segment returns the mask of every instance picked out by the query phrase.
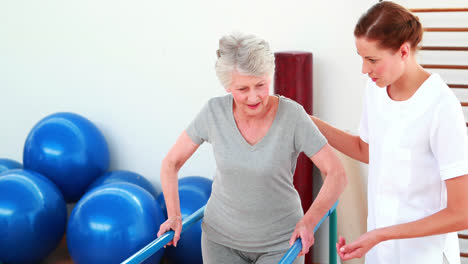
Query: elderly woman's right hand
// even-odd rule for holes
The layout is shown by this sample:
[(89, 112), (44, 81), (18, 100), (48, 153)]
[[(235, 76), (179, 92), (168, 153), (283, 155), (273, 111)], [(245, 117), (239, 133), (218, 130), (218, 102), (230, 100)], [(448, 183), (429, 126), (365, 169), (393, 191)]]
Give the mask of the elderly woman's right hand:
[(157, 237), (159, 237), (168, 231), (173, 230), (174, 232), (174, 236), (172, 241), (167, 244), (177, 246), (177, 243), (180, 238), (180, 236), (182, 229), (182, 220), (181, 216), (171, 216), (162, 224), (161, 225), (157, 235)]

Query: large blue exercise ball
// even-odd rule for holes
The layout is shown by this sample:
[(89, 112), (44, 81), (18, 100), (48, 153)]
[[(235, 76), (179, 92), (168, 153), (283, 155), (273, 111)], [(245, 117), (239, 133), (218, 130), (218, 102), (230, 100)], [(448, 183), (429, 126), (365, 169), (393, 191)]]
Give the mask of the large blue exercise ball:
[(106, 184), (121, 182), (125, 182), (135, 184), (141, 187), (146, 190), (151, 194), (152, 194), (155, 199), (157, 198), (159, 193), (153, 184), (143, 176), (137, 173), (129, 171), (123, 170), (112, 171), (108, 172), (101, 176), (92, 183), (88, 189), (89, 190), (93, 189), (99, 186), (102, 186)]
[[(205, 198), (202, 200), (208, 200), (211, 194), (213, 181), (207, 178), (199, 176), (186, 176), (178, 179), (178, 186), (179, 194), (181, 190), (188, 190), (198, 193)], [(165, 203), (165, 199), (162, 192), (157, 196), (157, 200), (161, 207), (167, 219), (167, 211)]]
[[(201, 225), (202, 220), (200, 220), (181, 234), (181, 238), (178, 242), (177, 247), (170, 246), (166, 248), (166, 255), (172, 264), (184, 264), (188, 263), (195, 264), (203, 264), (201, 246), (201, 236), (202, 232)], [(184, 219), (192, 214), (202, 207), (207, 204), (208, 198), (203, 193), (189, 189), (181, 189), (179, 191), (180, 207), (183, 220)]]
[(162, 192), (158, 195), (157, 199), (156, 199), (162, 210), (166, 219), (167, 219), (167, 210), (165, 202), (164, 194)]
[[(141, 187), (128, 183), (113, 183), (94, 188), (83, 196), (72, 211), (67, 229), (67, 243), (69, 252), (74, 262), (80, 264), (120, 263), (141, 249), (156, 238), (159, 227), (165, 220), (162, 211), (153, 196)], [(164, 250), (162, 248), (143, 263), (158, 264)]]
[(87, 119), (77, 114), (71, 113), (58, 113), (47, 116), (37, 123), (30, 132), (25, 143), (23, 157), (24, 168), (36, 171), (51, 179), (60, 189), (67, 202), (76, 202), (83, 195), (87, 188), (96, 178), (104, 173), (109, 168), (109, 152), (107, 143), (103, 135), (93, 123)]
[(65, 232), (67, 217), (67, 213), (66, 204), (62, 195), (58, 188), (47, 178), (35, 172), (20, 169), (6, 171), (0, 174), (0, 261), (7, 263), (38, 263), (52, 252), (60, 242)]
[(205, 195), (207, 200), (209, 198), (211, 194), (213, 181), (210, 179), (204, 177), (198, 176), (185, 176), (187, 177), (180, 178), (178, 182), (179, 186), (179, 190), (189, 190), (189, 189), (194, 191), (203, 193), (203, 195)]
[(0, 173), (4, 172), (8, 170), (15, 169), (20, 169), (23, 167), (22, 164), (14, 160), (10, 159), (2, 158), (4, 159), (0, 159)]

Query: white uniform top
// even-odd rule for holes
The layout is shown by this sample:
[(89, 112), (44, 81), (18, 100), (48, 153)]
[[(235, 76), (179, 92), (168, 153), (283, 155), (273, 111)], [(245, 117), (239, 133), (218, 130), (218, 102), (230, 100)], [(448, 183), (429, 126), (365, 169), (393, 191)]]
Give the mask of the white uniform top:
[[(468, 140), (466, 127), (460, 103), (450, 89), (437, 74), (432, 74), (421, 86), (411, 98), (405, 101), (394, 101), (388, 96), (386, 88), (380, 88), (371, 81), (368, 82), (360, 128), (360, 138), (369, 144), (368, 212), (368, 231), (378, 228), (414, 221), (431, 215), (446, 207), (447, 199), (445, 180), (468, 173)], [(418, 263), (431, 264), (443, 264), (443, 253), (451, 264), (460, 264), (458, 240), (456, 233), (445, 234), (418, 238), (393, 240), (382, 242), (369, 251), (366, 257), (366, 264), (414, 264)]]

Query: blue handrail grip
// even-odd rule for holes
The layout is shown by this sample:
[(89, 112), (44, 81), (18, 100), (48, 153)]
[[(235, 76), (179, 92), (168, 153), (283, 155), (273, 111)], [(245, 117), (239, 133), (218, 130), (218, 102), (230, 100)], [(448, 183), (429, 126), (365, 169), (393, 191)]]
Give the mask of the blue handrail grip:
[(184, 232), (194, 224), (204, 217), (204, 213), (205, 211), (206, 205), (205, 205), (189, 216), (183, 221), (182, 230), (181, 232)]
[[(122, 264), (137, 264), (141, 263), (155, 253), (164, 246), (168, 244), (172, 240), (174, 236), (174, 231), (170, 230), (158, 238), (151, 242), (146, 246), (121, 263)], [(183, 232), (201, 219), (203, 218), (206, 205), (205, 205), (189, 216), (183, 221), (182, 228), (182, 232)]]
[(283, 257), (280, 261), (279, 264), (293, 263), (295, 259), (296, 259), (302, 248), (302, 243), (300, 238), (295, 241), (295, 242), (289, 249), (288, 251)]
[[(302, 243), (300, 238), (295, 241), (295, 242), (289, 249), (288, 251), (283, 257), (278, 264), (290, 264), (294, 262), (294, 261), (297, 257), (302, 249)], [(336, 208), (338, 204), (338, 200), (331, 208), (321, 219), (315, 227), (314, 230), (314, 234), (316, 231), (327, 217), (331, 215), (332, 213)]]

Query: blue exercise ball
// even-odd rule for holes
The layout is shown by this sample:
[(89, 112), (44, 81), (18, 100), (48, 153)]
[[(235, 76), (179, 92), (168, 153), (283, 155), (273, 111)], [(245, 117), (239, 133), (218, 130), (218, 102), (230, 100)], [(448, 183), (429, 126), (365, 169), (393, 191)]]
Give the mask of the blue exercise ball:
[(152, 194), (155, 199), (158, 197), (158, 192), (154, 185), (148, 180), (143, 176), (137, 173), (129, 171), (121, 170), (117, 170), (115, 171), (107, 172), (94, 181), (88, 189), (88, 191), (100, 186), (107, 184), (121, 182), (125, 182), (135, 184), (141, 187), (146, 190), (151, 194)]
[(8, 159), (0, 159), (0, 173), (1, 173), (8, 170), (15, 169), (19, 169), (23, 168), (22, 164), (14, 160)]
[(67, 217), (67, 213), (66, 204), (60, 191), (50, 180), (36, 172), (20, 169), (3, 172), (0, 177), (0, 260), (9, 263), (37, 263), (49, 255), (57, 246), (60, 242), (65, 232)]
[[(201, 236), (202, 232), (201, 225), (202, 219), (181, 234), (181, 237), (176, 247), (170, 246), (166, 248), (166, 255), (172, 264), (184, 264), (188, 263), (195, 264), (203, 264), (201, 246)], [(192, 214), (202, 207), (207, 204), (208, 198), (204, 194), (198, 191), (194, 191), (193, 189), (180, 189), (179, 191), (180, 207), (183, 220), (184, 219)]]
[[(178, 180), (178, 186), (179, 194), (181, 190), (189, 190), (198, 193), (203, 196), (206, 201), (208, 200), (211, 194), (213, 181), (207, 178), (199, 176), (186, 176)], [(167, 212), (164, 195), (161, 191), (157, 198), (157, 200), (161, 207), (163, 211), (166, 218), (167, 218)]]
[[(162, 211), (153, 196), (147, 191), (140, 187), (130, 183), (113, 183), (94, 188), (83, 196), (72, 211), (67, 229), (67, 243), (70, 255), (76, 264), (120, 263), (141, 249), (156, 238), (159, 227), (165, 220)], [(162, 248), (143, 263), (158, 264), (164, 251)]]
[(37, 123), (30, 132), (24, 145), (23, 162), (25, 168), (39, 172), (50, 179), (58, 186), (67, 202), (76, 202), (83, 195), (87, 188), (94, 180), (105, 172), (109, 166), (109, 152), (107, 143), (103, 135), (93, 123), (87, 119), (77, 114), (71, 113), (57, 113), (48, 116)]
[(179, 186), (179, 191), (182, 190), (192, 190), (197, 192), (201, 192), (208, 200), (211, 194), (213, 181), (210, 179), (204, 177), (198, 176), (185, 176), (187, 177), (180, 178), (178, 182)]
[(156, 199), (162, 210), (166, 219), (167, 219), (167, 210), (165, 202), (164, 194), (162, 192), (158, 195), (157, 199)]

